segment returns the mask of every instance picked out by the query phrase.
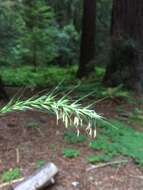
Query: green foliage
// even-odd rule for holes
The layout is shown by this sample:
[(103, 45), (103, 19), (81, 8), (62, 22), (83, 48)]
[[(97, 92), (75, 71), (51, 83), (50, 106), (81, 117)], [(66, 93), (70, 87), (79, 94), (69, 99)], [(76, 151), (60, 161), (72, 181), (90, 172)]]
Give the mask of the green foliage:
[(93, 80), (94, 79), (90, 80), (92, 81), (88, 80), (83, 83), (81, 83), (77, 89), (76, 87), (76, 91), (81, 95), (79, 96), (84, 96), (84, 94), (87, 94), (91, 92), (95, 92), (90, 96), (92, 96), (97, 99), (97, 103), (98, 102), (102, 101), (106, 99), (110, 100), (117, 99), (121, 100), (128, 101), (128, 102), (132, 100), (132, 94), (128, 91), (124, 89), (120, 88), (122, 87), (120, 86), (113, 88), (109, 88), (111, 87), (107, 88), (103, 87), (101, 83), (95, 79)]
[(46, 65), (50, 63), (55, 63), (60, 65), (65, 64), (69, 64), (77, 62), (79, 49), (79, 34), (76, 30), (74, 25), (70, 22), (63, 25), (65, 26), (60, 27), (55, 15), (54, 10), (50, 5), (50, 3), (46, 3), (45, 0), (34, 0), (28, 1), (26, 0), (14, 2), (13, 3), (8, 0), (5, 0), (5, 2), (0, 4), (0, 8), (1, 12), (0, 17), (1, 24), (0, 31), (2, 38), (0, 43), (0, 47), (2, 55), (0, 59), (1, 64), (20, 65), (24, 64), (37, 66), (42, 65)]
[(112, 157), (110, 155), (106, 155), (102, 154), (104, 155), (92, 155), (87, 157), (87, 161), (92, 164), (95, 164), (99, 162), (105, 162), (110, 161)]
[(31, 0), (31, 2), (25, 1), (23, 1), (22, 8), (22, 15), (23, 21), (25, 25), (24, 29), (21, 32), (21, 36), (18, 40), (17, 46), (13, 48), (13, 51), (17, 57), (17, 58), (22, 59), (29, 64), (33, 64), (34, 66), (38, 66), (38, 65), (50, 62), (55, 58), (57, 53), (56, 54), (55, 37), (56, 33), (54, 32), (56, 29), (54, 26), (53, 20), (54, 14), (51, 8), (46, 4), (44, 0), (39, 0), (35, 1)]
[(82, 143), (86, 141), (86, 137), (83, 135), (79, 135), (78, 137), (76, 133), (71, 131), (68, 131), (64, 133), (64, 139), (67, 143), (71, 144), (75, 144)]
[(9, 86), (16, 86), (39, 87), (52, 87), (56, 86), (59, 82), (64, 80), (63, 84), (69, 84), (71, 81), (72, 83), (75, 81), (74, 77), (75, 69), (66, 69), (60, 68), (56, 66), (53, 67), (51, 66), (47, 68), (48, 67), (41, 67), (36, 70), (36, 71), (32, 68), (34, 67), (26, 66), (24, 67), (10, 68), (1, 68), (1, 69), (0, 73), (2, 77), (5, 84)]
[(14, 168), (16, 169), (10, 169), (9, 171), (5, 171), (2, 175), (1, 178), (2, 182), (9, 182), (16, 179), (21, 177), (21, 173), (19, 168)]
[[(11, 50), (16, 44), (17, 37), (19, 36), (19, 29), (20, 31), (23, 25), (21, 22), (21, 18), (17, 11), (15, 11), (16, 7), (15, 8), (15, 3), (7, 0), (0, 2), (0, 34), (1, 38), (0, 43), (0, 65), (7, 64), (9, 64), (13, 58), (11, 54)], [(19, 7), (19, 3), (17, 3), (17, 8)]]
[(75, 29), (74, 25), (72, 24), (70, 24), (63, 27), (63, 28), (58, 31), (57, 38), (57, 49), (58, 55), (57, 60), (57, 64), (62, 65), (60, 66), (67, 64), (71, 65), (72, 64), (76, 63), (78, 59), (79, 45), (79, 34)]
[(70, 23), (74, 23), (74, 25), (77, 31), (80, 31), (81, 24), (79, 23), (81, 23), (82, 11), (82, 3), (84, 2), (77, 0), (71, 0), (73, 1), (65, 0), (53, 0), (55, 1), (49, 0), (48, 3), (54, 10), (55, 12), (55, 18), (57, 19), (55, 19), (58, 24), (61, 28)]
[[(79, 56), (80, 37), (81, 29), (82, 7), (83, 2), (76, 0), (71, 1), (63, 0), (59, 1), (59, 0), (50, 1), (40, 0), (21, 0), (23, 1), (18, 0), (12, 1), (10, 0), (0, 1), (0, 37), (1, 35), (0, 48), (1, 52), (0, 63), (3, 65), (8, 64), (17, 66), (26, 64), (31, 65), (39, 66), (40, 65), (44, 66), (50, 63), (55, 63), (60, 65), (77, 63)], [(96, 41), (97, 47), (97, 61), (101, 63), (106, 62), (107, 56), (102, 56), (107, 54), (109, 49), (108, 44), (108, 37), (110, 22), (111, 0), (98, 0), (97, 3), (97, 37)]]
[(110, 156), (111, 158), (119, 153), (118, 152), (116, 149), (116, 144), (111, 144), (109, 143), (109, 139), (104, 135), (100, 136), (102, 137), (97, 138), (97, 139), (96, 141), (92, 141), (89, 146), (91, 146), (89, 147), (95, 150), (99, 150), (98, 151), (102, 150), (104, 151), (104, 155), (105, 153), (108, 157)]
[[(76, 89), (74, 91), (78, 97), (82, 97), (92, 92), (94, 92), (93, 94), (94, 98), (99, 99), (99, 98), (112, 99), (116, 98), (119, 99), (123, 100), (128, 101), (128, 102), (132, 100), (132, 94), (129, 92), (125, 90), (120, 86), (115, 88), (107, 88), (103, 87), (99, 81), (99, 78), (103, 76), (104, 70), (103, 68), (97, 67), (96, 74), (96, 76), (90, 79), (83, 82), (78, 81), (75, 77), (76, 69), (78, 69), (74, 66), (66, 68), (62, 68), (57, 66), (49, 66), (48, 68), (44, 67), (38, 67), (37, 70), (34, 70), (33, 67), (27, 66), (23, 66), (25, 67), (19, 67), (15, 68), (9, 67), (7, 68), (2, 66), (0, 74), (2, 77), (5, 84), (9, 86), (18, 86), (37, 87), (46, 87), (44, 88), (54, 87), (60, 82), (58, 81), (63, 81), (62, 85), (59, 87), (59, 91), (67, 91), (72, 89)], [(76, 88), (74, 87), (78, 84), (79, 84)], [(99, 77), (98, 79), (95, 77)]]
[[(0, 1), (0, 37), (1, 35), (0, 48), (1, 52), (0, 63), (4, 65), (4, 64), (15, 65), (17, 66), (25, 64), (32, 65), (46, 65), (50, 63), (55, 63), (60, 65), (77, 63), (79, 57), (80, 35), (81, 31), (82, 9), (83, 2), (76, 0), (71, 1), (63, 0), (59, 1), (59, 0), (50, 1), (40, 0), (21, 0), (23, 1), (18, 0), (12, 1), (10, 0)], [(111, 0), (97, 0), (97, 37), (96, 41), (97, 47), (97, 62), (101, 63), (106, 62), (109, 47), (108, 38), (110, 23), (111, 8), (112, 4)]]
[(38, 169), (44, 166), (46, 162), (44, 161), (46, 160), (37, 160), (36, 163), (36, 169)]
[(143, 153), (142, 155), (143, 147), (143, 133), (135, 131), (134, 129), (130, 128), (123, 123), (117, 121), (113, 121), (112, 124), (114, 126), (109, 125), (109, 126), (106, 124), (102, 126), (101, 135), (98, 135), (96, 140), (92, 141), (89, 146), (90, 146), (93, 150), (100, 151), (105, 155), (111, 157), (121, 155), (130, 157), (137, 163), (141, 165), (143, 165)]
[(118, 87), (110, 88), (108, 88), (101, 92), (102, 96), (104, 97), (108, 97), (112, 99), (113, 98), (120, 98), (125, 100), (129, 100), (131, 97), (128, 91), (127, 91), (121, 88), (123, 87), (119, 86)]
[(132, 111), (134, 112), (129, 113), (129, 122), (137, 123), (138, 124), (142, 125), (143, 123), (143, 111), (140, 109), (136, 108)]
[(66, 68), (62, 68), (57, 66), (41, 67), (37, 68), (37, 70), (34, 70), (33, 67), (27, 66), (23, 66), (25, 67), (19, 67), (15, 68), (9, 67), (7, 68), (2, 66), (0, 74), (5, 84), (9, 86), (28, 87), (34, 88), (38, 87), (51, 88), (55, 87), (60, 82), (58, 81), (63, 81), (61, 85), (59, 87), (59, 91), (63, 93), (66, 93), (66, 91), (71, 91), (69, 90), (74, 89), (72, 95), (77, 96), (74, 98), (78, 99), (81, 98), (90, 94), (90, 98), (93, 97), (96, 103), (100, 102), (104, 100), (113, 100), (111, 99), (123, 100), (130, 103), (134, 103), (133, 102), (132, 94), (128, 91), (124, 89), (120, 86), (115, 88), (107, 88), (103, 87), (99, 80), (99, 79), (96, 78), (97, 74), (101, 78), (105, 70), (102, 68), (98, 67), (96, 72), (96, 76), (93, 77), (83, 82), (82, 81), (78, 81), (75, 77), (76, 69), (78, 69), (74, 66)]
[(95, 73), (97, 78), (103, 78), (103, 77), (105, 73), (105, 68), (99, 67), (98, 66), (95, 68), (95, 72), (97, 73)]
[(69, 148), (67, 148), (63, 150), (62, 153), (64, 157), (69, 158), (75, 158), (79, 156), (80, 154), (81, 153), (77, 150)]

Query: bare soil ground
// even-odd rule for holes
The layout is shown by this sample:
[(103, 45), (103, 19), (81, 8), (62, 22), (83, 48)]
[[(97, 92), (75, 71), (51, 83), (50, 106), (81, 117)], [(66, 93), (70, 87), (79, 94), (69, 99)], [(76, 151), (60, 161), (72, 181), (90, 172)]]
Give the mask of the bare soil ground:
[[(136, 165), (130, 159), (127, 164), (115, 166), (107, 166), (102, 168), (94, 169), (90, 171), (87, 170), (91, 165), (87, 163), (85, 158), (89, 155), (93, 154), (94, 152), (88, 148), (88, 146), (84, 144), (78, 145), (67, 145), (63, 139), (64, 132), (65, 130), (62, 124), (56, 125), (55, 118), (44, 113), (34, 112), (30, 112), (28, 111), (23, 113), (12, 113), (7, 116), (0, 118), (0, 174), (6, 170), (12, 168), (19, 167), (24, 177), (26, 177), (31, 174), (35, 169), (37, 160), (44, 160), (47, 162), (54, 162), (59, 169), (59, 173), (56, 177), (56, 183), (52, 187), (48, 187), (47, 190), (115, 190), (143, 190), (143, 171)], [(101, 104), (97, 106), (97, 111), (107, 116), (116, 115), (115, 110), (114, 112), (116, 104)], [(62, 154), (62, 149), (66, 147), (70, 147), (80, 149), (80, 156), (76, 158), (72, 159), (64, 158)], [(28, 123), (34, 121), (40, 125), (40, 130), (25, 127), (29, 124)], [(19, 162), (17, 162), (17, 155), (16, 150), (20, 151), (19, 152)], [(72, 183), (75, 182), (80, 182), (75, 188)], [(4, 190), (8, 189), (7, 187), (2, 189)]]

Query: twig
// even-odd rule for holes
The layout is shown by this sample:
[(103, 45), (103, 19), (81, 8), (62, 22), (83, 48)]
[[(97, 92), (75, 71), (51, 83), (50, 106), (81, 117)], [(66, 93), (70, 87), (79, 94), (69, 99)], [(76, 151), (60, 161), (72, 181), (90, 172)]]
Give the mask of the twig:
[[(118, 173), (120, 169), (120, 165), (119, 165), (115, 172), (115, 175), (112, 177), (117, 178)], [(113, 189), (115, 184), (115, 183), (114, 179), (113, 182), (111, 184), (111, 189)]]
[(129, 160), (116, 160), (118, 161), (106, 162), (108, 163), (103, 163), (93, 166), (92, 165), (89, 169), (88, 167), (86, 171), (91, 171), (91, 170), (100, 168), (112, 165), (120, 164), (129, 162), (127, 161)]
[(18, 178), (20, 179), (13, 180), (13, 181), (0, 184), (0, 188), (2, 188), (15, 183), (19, 182), (24, 180), (24, 178)]
[(16, 163), (19, 164), (20, 160), (20, 155), (19, 148), (16, 148)]
[(143, 180), (143, 176), (139, 176), (129, 175), (130, 177), (135, 178), (142, 180)]
[(41, 137), (45, 137), (44, 133), (38, 128), (37, 129), (37, 130), (41, 136)]

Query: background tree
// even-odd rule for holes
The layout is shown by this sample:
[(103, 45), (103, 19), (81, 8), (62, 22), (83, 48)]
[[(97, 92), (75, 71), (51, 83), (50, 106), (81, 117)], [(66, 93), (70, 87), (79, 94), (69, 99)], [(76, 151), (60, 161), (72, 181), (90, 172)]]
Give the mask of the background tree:
[(116, 86), (120, 84), (124, 84), (125, 87), (131, 88), (140, 92), (142, 91), (143, 71), (143, 21), (142, 23), (143, 17), (143, 3), (142, 1), (130, 0), (113, 0), (112, 16), (111, 29), (111, 48), (110, 61), (107, 67), (107, 69), (104, 78), (104, 84), (112, 86)]
[(79, 31), (81, 30), (81, 26), (80, 21), (81, 21), (82, 5), (82, 1), (80, 0), (71, 0), (73, 1), (65, 0), (50, 0), (46, 0), (48, 5), (50, 5), (54, 10), (56, 16), (55, 17), (58, 24), (61, 28), (65, 26), (66, 25), (73, 24), (77, 31)]
[(12, 51), (13, 46), (17, 45), (16, 44), (16, 41), (19, 36), (19, 31), (20, 27), (19, 22), (19, 18), (20, 18), (18, 13), (20, 12), (16, 11), (18, 8), (18, 2), (16, 7), (15, 1), (10, 1), (6, 0), (6, 1), (3, 2), (2, 0), (0, 3), (0, 64), (10, 64), (8, 63), (13, 61), (11, 61), (13, 58), (12, 53), (11, 49)]
[(79, 68), (77, 74), (78, 77), (81, 78), (89, 75), (94, 69), (94, 62), (93, 62), (95, 54), (95, 31), (96, 7), (96, 0), (84, 0), (83, 7), (83, 12), (82, 29), (81, 39), (80, 52), (80, 57)]
[(96, 2), (96, 33), (95, 37), (96, 47), (96, 64), (99, 65), (103, 66), (103, 67), (107, 65), (107, 61), (109, 56), (110, 44), (110, 26), (111, 20), (112, 4), (112, 0), (99, 0), (97, 1)]
[(50, 7), (46, 4), (44, 0), (33, 0), (29, 1), (27, 0), (23, 0), (22, 7), (22, 11), (23, 15), (22, 15), (24, 22), (25, 26), (23, 36), (21, 39), (21, 46), (22, 46), (25, 53), (25, 58), (28, 59), (24, 61), (31, 63), (33, 66), (37, 67), (42, 62), (44, 63), (52, 61), (53, 58), (55, 58), (56, 54), (55, 39), (54, 41), (55, 35), (54, 24), (53, 22), (54, 14)]

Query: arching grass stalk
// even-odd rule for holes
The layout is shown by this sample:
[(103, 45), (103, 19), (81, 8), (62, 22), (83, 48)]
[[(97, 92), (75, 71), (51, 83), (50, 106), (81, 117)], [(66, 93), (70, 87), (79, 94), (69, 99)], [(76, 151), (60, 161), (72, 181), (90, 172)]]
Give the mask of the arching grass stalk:
[(0, 116), (2, 116), (8, 113), (15, 111), (16, 111), (37, 110), (55, 114), (57, 121), (57, 125), (59, 120), (62, 120), (66, 128), (70, 126), (72, 126), (76, 127), (78, 135), (80, 133), (80, 129), (85, 127), (85, 131), (91, 136), (95, 137), (96, 135), (96, 121), (98, 120), (102, 121), (100, 120), (104, 119), (88, 106), (84, 107), (77, 101), (72, 102), (66, 97), (65, 96), (59, 99), (55, 95), (51, 94), (48, 95), (43, 95), (39, 97), (35, 96), (32, 97), (26, 100), (20, 101), (22, 100), (17, 100), (13, 99), (6, 105), (1, 109), (0, 110)]

